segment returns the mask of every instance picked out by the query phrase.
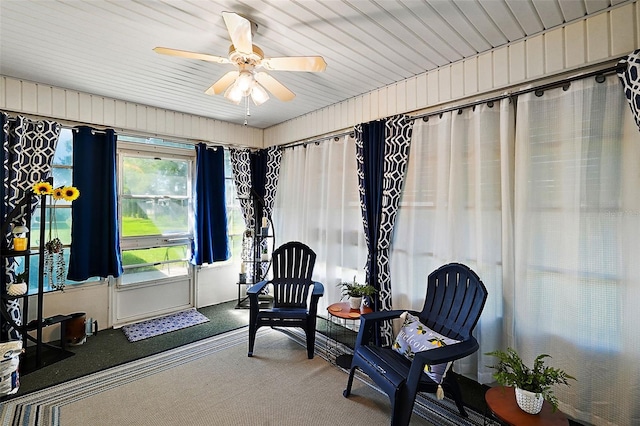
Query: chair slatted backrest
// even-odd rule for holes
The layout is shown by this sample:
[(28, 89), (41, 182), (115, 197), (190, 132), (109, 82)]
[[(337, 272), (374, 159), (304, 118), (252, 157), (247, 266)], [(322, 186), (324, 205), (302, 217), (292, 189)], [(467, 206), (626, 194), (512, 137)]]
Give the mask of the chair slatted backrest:
[(274, 290), (274, 308), (306, 308), (310, 288), (313, 284), (312, 279), (313, 269), (315, 264), (316, 256), (315, 252), (303, 243), (294, 241), (284, 244), (273, 251), (273, 277), (272, 281)]
[(423, 323), (435, 331), (455, 339), (464, 339), (470, 336), (479, 319), (487, 298), (487, 290), (477, 274), (465, 265), (457, 263), (451, 263), (442, 266), (430, 274), (428, 278), (427, 293), (423, 309), (419, 316)]

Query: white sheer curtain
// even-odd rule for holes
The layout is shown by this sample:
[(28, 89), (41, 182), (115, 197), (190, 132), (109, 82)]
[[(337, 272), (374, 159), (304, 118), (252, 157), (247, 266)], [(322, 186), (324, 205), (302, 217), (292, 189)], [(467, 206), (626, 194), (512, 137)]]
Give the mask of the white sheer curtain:
[(316, 252), (317, 256), (313, 277), (325, 285), (325, 296), (320, 299), (318, 313), (326, 317), (326, 307), (340, 300), (341, 294), (337, 284), (342, 281), (350, 281), (357, 274), (359, 282), (364, 282), (367, 253), (358, 193), (355, 139), (346, 136), (337, 141), (329, 141), (284, 149), (273, 213), (278, 245), (295, 239), (306, 244)]
[[(508, 345), (519, 351), (528, 364), (540, 353), (552, 354), (551, 364), (577, 377), (570, 387), (555, 386), (561, 409), (569, 415), (588, 424), (640, 425), (640, 339), (637, 329), (640, 319), (640, 137), (617, 79), (609, 78), (600, 85), (591, 80), (574, 81), (568, 90), (552, 89), (539, 98), (532, 94), (519, 96), (516, 109), (508, 100), (448, 114), (415, 123), (407, 178), (394, 236), (391, 261), (393, 307), (397, 309), (422, 309), (427, 274), (442, 264), (454, 261), (465, 263), (479, 274), (490, 294), (475, 333), (482, 347), (475, 355), (455, 364), (455, 370), (482, 383), (491, 383), (493, 370), (486, 367), (495, 360), (482, 354)], [(356, 275), (363, 280), (366, 254), (359, 203), (353, 138), (288, 149), (284, 151), (274, 213), (278, 243), (297, 239), (311, 246), (318, 255), (314, 277), (326, 284), (323, 308), (341, 298), (336, 283)]]
[(591, 79), (573, 82), (568, 90), (554, 89), (537, 98), (532, 94), (518, 98), (515, 182), (515, 278), (504, 291), (506, 324), (513, 330), (506, 343), (517, 349), (529, 363), (540, 352), (552, 355), (551, 364), (564, 369), (578, 379), (570, 387), (558, 386), (555, 391), (561, 402), (560, 408), (573, 417), (597, 425), (610, 424), (623, 425), (640, 424), (640, 339), (637, 329), (640, 318), (640, 135), (634, 125), (619, 83), (614, 76), (599, 84)]
[(475, 333), (482, 347), (475, 355), (456, 362), (453, 370), (484, 383), (491, 382), (491, 371), (485, 367), (492, 362), (482, 354), (500, 346), (502, 329), (502, 284), (504, 280), (512, 280), (512, 270), (503, 267), (503, 257), (512, 251), (512, 194), (510, 180), (513, 174), (513, 154), (514, 112), (509, 100), (497, 102), (491, 107), (484, 105), (431, 117), (427, 122), (417, 121), (414, 125), (409, 166), (394, 238), (391, 270), (394, 308), (421, 310), (426, 296), (426, 280), (429, 273), (445, 263), (458, 262), (468, 265), (481, 277), (490, 295)]

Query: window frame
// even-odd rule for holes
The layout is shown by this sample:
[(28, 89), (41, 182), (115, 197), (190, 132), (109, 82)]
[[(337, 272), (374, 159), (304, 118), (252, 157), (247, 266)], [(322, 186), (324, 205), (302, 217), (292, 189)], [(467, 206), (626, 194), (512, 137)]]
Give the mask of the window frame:
[[(173, 280), (193, 279), (194, 269), (191, 263), (191, 253), (194, 237), (194, 196), (196, 160), (196, 153), (186, 148), (177, 148), (164, 145), (165, 141), (170, 144), (177, 143), (160, 139), (139, 138), (138, 142), (119, 139), (117, 151), (118, 201), (117, 200), (120, 247), (121, 255), (130, 250), (160, 248), (169, 248), (186, 245), (187, 251), (185, 258), (177, 260), (162, 260), (156, 262), (123, 266), (123, 273), (116, 283), (117, 288), (140, 286), (145, 286), (163, 283)], [(166, 199), (187, 200), (188, 210), (187, 216), (188, 224), (188, 232), (183, 232), (138, 236), (123, 236), (123, 225), (122, 208), (124, 199), (135, 199), (136, 197), (123, 194), (124, 170), (124, 158), (141, 158), (186, 161), (188, 166), (186, 196), (162, 196), (157, 198)], [(169, 266), (173, 264), (184, 265), (187, 273), (178, 275), (142, 280), (133, 278), (130, 280), (126, 278), (127, 270), (132, 270), (145, 266)], [(138, 139), (127, 135), (127, 139)], [(133, 273), (132, 277), (138, 274)]]

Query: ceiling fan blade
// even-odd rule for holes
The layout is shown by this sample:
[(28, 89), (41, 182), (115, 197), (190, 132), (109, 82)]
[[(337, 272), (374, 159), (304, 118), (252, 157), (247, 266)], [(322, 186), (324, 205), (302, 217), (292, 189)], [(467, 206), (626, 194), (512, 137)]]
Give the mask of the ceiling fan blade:
[(174, 49), (163, 47), (155, 47), (153, 50), (157, 53), (167, 55), (195, 59), (212, 62), (224, 64), (230, 63), (229, 59), (225, 57), (187, 51)]
[(259, 72), (255, 74), (255, 79), (270, 92), (277, 98), (282, 101), (290, 101), (295, 98), (295, 94), (281, 83), (274, 78), (268, 74), (264, 72)]
[(295, 71), (318, 72), (325, 71), (327, 65), (322, 56), (308, 56), (306, 57), (286, 57), (266, 58), (262, 60), (262, 65), (267, 69), (272, 70)]
[(209, 95), (214, 95), (219, 94), (224, 92), (226, 88), (230, 86), (237, 78), (239, 74), (239, 71), (230, 71), (223, 76), (204, 92)]
[(236, 51), (247, 55), (253, 53), (252, 42), (252, 26), (251, 21), (233, 12), (222, 12), (223, 18), (227, 27), (232, 43), (234, 46)]

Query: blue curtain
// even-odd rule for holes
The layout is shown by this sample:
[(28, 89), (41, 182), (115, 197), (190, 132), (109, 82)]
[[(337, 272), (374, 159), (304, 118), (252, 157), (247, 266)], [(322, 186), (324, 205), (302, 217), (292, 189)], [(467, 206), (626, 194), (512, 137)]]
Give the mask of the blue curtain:
[(250, 154), (251, 166), (251, 172), (252, 190), (257, 198), (258, 202), (255, 206), (256, 209), (255, 214), (256, 219), (259, 223), (264, 215), (265, 217), (265, 200), (267, 164), (268, 155), (267, 150), (259, 150)]
[(68, 279), (76, 281), (82, 281), (92, 277), (120, 276), (123, 272), (120, 252), (117, 213), (116, 159), (116, 135), (113, 130), (99, 131), (86, 126), (82, 126), (73, 129), (73, 184), (80, 192), (80, 197), (73, 202), (70, 257)]
[[(363, 179), (362, 183), (364, 191), (361, 195), (361, 199), (364, 228), (368, 250), (367, 271), (367, 282), (380, 291), (378, 268), (378, 236), (380, 228), (382, 209), (382, 192), (385, 143), (385, 121), (374, 121), (361, 124), (363, 168), (362, 166)], [(377, 296), (374, 302), (374, 310), (380, 310), (379, 299)]]
[(225, 196), (224, 150), (220, 148), (208, 149), (204, 143), (196, 145), (197, 160), (195, 194), (195, 231), (193, 253), (193, 262), (198, 265), (227, 260), (230, 256), (227, 234), (227, 218)]

